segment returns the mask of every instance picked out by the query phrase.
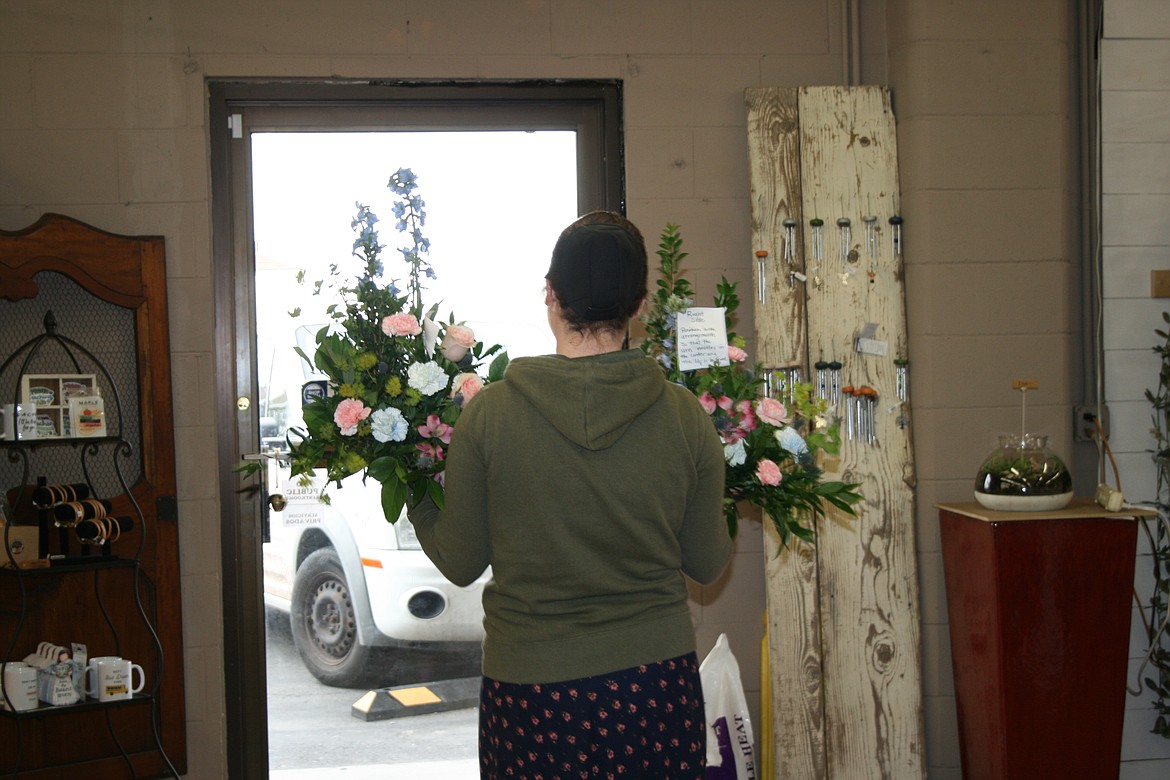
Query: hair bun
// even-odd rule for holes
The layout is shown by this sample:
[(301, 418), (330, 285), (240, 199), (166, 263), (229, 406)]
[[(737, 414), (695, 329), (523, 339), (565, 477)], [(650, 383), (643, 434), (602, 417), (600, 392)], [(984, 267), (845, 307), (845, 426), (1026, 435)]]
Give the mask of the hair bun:
[(554, 248), (549, 272), (546, 276), (562, 305), (583, 321), (600, 322), (630, 317), (646, 294), (647, 254), (640, 233), (625, 218), (610, 212), (593, 212), (570, 225), (561, 235)]

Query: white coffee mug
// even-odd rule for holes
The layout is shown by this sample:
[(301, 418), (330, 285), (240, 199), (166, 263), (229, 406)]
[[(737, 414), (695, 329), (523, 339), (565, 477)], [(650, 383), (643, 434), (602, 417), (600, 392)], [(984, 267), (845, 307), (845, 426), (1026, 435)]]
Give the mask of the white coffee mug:
[(122, 660), (120, 656), (97, 656), (88, 658), (86, 668), (84, 673), (83, 686), (85, 693), (88, 698), (98, 698), (98, 689), (97, 685), (98, 665), (105, 662), (112, 662)]
[(0, 440), (32, 439), (36, 437), (36, 405), (31, 403), (24, 404), (6, 404), (0, 405)]
[(23, 711), (33, 709), (38, 706), (38, 670), (34, 667), (19, 661), (14, 661), (4, 664), (3, 681), (3, 690), (6, 696), (0, 698), (5, 710), (11, 708), (17, 711)]
[[(88, 697), (97, 698), (96, 677), (96, 668), (99, 663), (110, 661), (115, 661), (122, 660), (120, 656), (98, 656), (88, 658), (86, 668), (84, 674), (83, 686)], [(91, 676), (93, 676), (94, 682), (91, 683)]]
[[(91, 660), (86, 669), (86, 679), (85, 688), (87, 696), (95, 697), (102, 702), (118, 701), (131, 698), (133, 694), (142, 691), (144, 687), (144, 672), (142, 667), (126, 659), (115, 657), (98, 657)], [(133, 683), (133, 675), (136, 670), (138, 675), (137, 687)]]

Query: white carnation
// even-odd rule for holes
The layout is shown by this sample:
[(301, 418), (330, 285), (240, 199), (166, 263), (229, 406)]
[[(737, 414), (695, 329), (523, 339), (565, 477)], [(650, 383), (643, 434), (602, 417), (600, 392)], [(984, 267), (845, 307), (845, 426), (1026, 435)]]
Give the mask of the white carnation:
[(746, 460), (746, 449), (744, 441), (741, 438), (732, 444), (724, 446), (724, 457), (728, 464), (732, 466), (737, 466), (743, 464)]
[(413, 363), (408, 370), (408, 383), (410, 387), (415, 389), (424, 396), (433, 394), (446, 389), (450, 378), (437, 362), (432, 361), (425, 363)]
[(406, 437), (409, 425), (400, 411), (392, 406), (372, 412), (371, 418), (371, 433), (378, 442), (403, 441)]
[(783, 449), (796, 456), (808, 451), (808, 447), (807, 443), (801, 435), (791, 427), (786, 427), (776, 431), (775, 436), (776, 439)]

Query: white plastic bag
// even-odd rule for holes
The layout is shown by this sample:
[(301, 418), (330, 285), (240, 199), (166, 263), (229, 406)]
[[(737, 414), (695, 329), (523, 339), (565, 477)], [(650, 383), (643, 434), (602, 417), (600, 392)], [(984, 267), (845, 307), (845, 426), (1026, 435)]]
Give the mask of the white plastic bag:
[(704, 696), (707, 727), (707, 759), (706, 780), (753, 780), (757, 777), (752, 726), (737, 662), (730, 649), (726, 634), (721, 634), (700, 667), (700, 673)]

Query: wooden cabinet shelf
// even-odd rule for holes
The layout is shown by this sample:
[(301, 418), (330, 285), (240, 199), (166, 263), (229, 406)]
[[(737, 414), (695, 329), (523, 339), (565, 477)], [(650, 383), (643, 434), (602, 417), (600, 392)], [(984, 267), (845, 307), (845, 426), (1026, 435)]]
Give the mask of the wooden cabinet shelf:
[[(37, 652), (38, 642), (86, 644), (89, 656), (119, 656), (142, 667), (144, 690), (125, 699), (102, 702), (90, 699), (3, 713), (0, 723), (0, 775), (36, 780), (72, 776), (96, 779), (175, 777), (187, 771), (173, 426), (163, 241), (157, 237), (117, 236), (52, 213), (25, 230), (0, 234), (0, 403), (44, 402), (49, 416), (33, 437), (0, 440), (0, 506), (4, 507), (0, 578), (0, 661), (19, 661)], [(18, 566), (8, 547), (9, 530), (25, 526), (20, 543), (37, 547), (32, 566)], [(74, 400), (82, 395), (95, 400), (83, 408)], [(42, 498), (51, 486), (53, 500)]]
[(104, 711), (111, 709), (152, 704), (158, 701), (151, 694), (135, 694), (129, 699), (112, 702), (100, 702), (89, 700), (70, 705), (44, 706), (24, 711), (16, 711), (0, 710), (0, 717), (14, 719), (32, 719), (57, 716), (89, 711)]
[(84, 556), (71, 556), (69, 560), (50, 560), (48, 566), (27, 567), (19, 569), (8, 567), (0, 568), (0, 577), (8, 577), (25, 576), (29, 577), (46, 576), (58, 576), (69, 573), (124, 568), (132, 568), (138, 565), (137, 560), (116, 556), (104, 556), (100, 555)]

